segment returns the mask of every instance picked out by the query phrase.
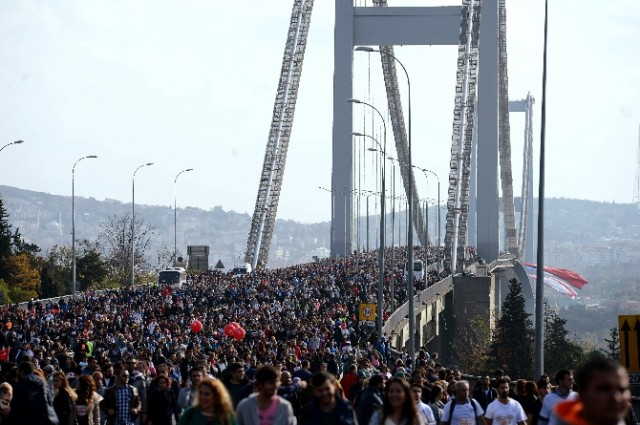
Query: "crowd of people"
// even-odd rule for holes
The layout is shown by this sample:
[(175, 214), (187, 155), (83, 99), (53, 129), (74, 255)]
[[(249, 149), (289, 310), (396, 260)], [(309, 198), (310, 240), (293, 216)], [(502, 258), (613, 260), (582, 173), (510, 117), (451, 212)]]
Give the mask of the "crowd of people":
[[(358, 303), (375, 303), (377, 288), (377, 253), (368, 253), (281, 269), (260, 271), (238, 276), (214, 271), (191, 277), (188, 285), (178, 290), (156, 287), (128, 288), (99, 292), (84, 292), (73, 298), (31, 303), (26, 307), (2, 306), (3, 329), (0, 333), (0, 424), (130, 425), (213, 424), (267, 425), (274, 424), (461, 424), (501, 422), (504, 415), (491, 408), (494, 401), (515, 400), (517, 423), (543, 423), (551, 417), (543, 404), (545, 391), (541, 383), (524, 383), (521, 388), (501, 376), (480, 381), (473, 393), (459, 371), (451, 371), (438, 364), (438, 356), (421, 349), (414, 360), (392, 350), (385, 335), (377, 335), (372, 328), (358, 323)], [(403, 253), (388, 256), (384, 279), (386, 304), (402, 302), (406, 286)], [(424, 280), (415, 282), (417, 292), (438, 281), (442, 275), (431, 270)], [(229, 323), (237, 323), (244, 332), (230, 336), (223, 331)], [(196, 330), (190, 326), (196, 320), (202, 325)]]

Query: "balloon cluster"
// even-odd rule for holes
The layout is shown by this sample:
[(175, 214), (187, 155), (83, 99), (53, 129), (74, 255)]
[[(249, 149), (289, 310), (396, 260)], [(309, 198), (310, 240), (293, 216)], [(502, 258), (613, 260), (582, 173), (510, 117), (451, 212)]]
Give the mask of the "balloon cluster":
[[(246, 335), (246, 330), (240, 326), (237, 322), (233, 322), (228, 324), (224, 328), (224, 334), (228, 337), (232, 337), (237, 340), (242, 340)], [(200, 333), (203, 329), (203, 324), (197, 318), (191, 322), (190, 326), (190, 330), (195, 333)]]
[(224, 328), (224, 334), (229, 337), (232, 337), (237, 340), (243, 340), (246, 335), (246, 333), (245, 329), (240, 326), (237, 322), (233, 322), (229, 324), (227, 324)]

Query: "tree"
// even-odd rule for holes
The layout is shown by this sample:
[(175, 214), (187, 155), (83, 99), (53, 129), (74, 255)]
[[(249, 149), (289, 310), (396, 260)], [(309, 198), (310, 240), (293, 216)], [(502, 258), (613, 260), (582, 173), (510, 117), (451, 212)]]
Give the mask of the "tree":
[(6, 281), (9, 286), (11, 293), (16, 295), (11, 297), (15, 301), (25, 301), (31, 298), (37, 298), (40, 284), (40, 278), (38, 270), (32, 266), (31, 258), (25, 253), (10, 256), (5, 262), (8, 270)]
[(518, 378), (533, 378), (534, 350), (534, 335), (533, 326), (530, 316), (525, 309), (525, 299), (523, 294), (522, 285), (515, 279), (510, 280), (509, 292), (502, 307), (502, 315), (497, 323), (493, 346), (493, 355), (501, 366), (510, 376)]
[(605, 351), (605, 355), (609, 358), (619, 362), (620, 360), (620, 344), (619, 331), (618, 327), (614, 327), (610, 329), (610, 339), (604, 339), (607, 344), (607, 351)]
[(9, 214), (4, 206), (1, 196), (0, 199), (0, 279), (6, 278), (7, 272), (7, 267), (5, 262), (12, 254), (12, 238), (11, 227), (9, 223)]
[(493, 365), (490, 365), (491, 360), (489, 354), (491, 350), (491, 330), (489, 322), (480, 315), (472, 319), (470, 324), (457, 331), (453, 344), (453, 353), (456, 363), (460, 369), (468, 373), (479, 375), (485, 373)]
[(40, 268), (41, 290), (41, 297), (46, 298), (51, 298), (71, 293), (71, 251), (68, 247), (55, 245), (50, 251), (46, 259), (44, 259)]
[(545, 316), (544, 349), (545, 355), (544, 362), (546, 371), (553, 373), (561, 369), (571, 369), (584, 361), (585, 355), (584, 349), (574, 341), (569, 338), (569, 333), (565, 327), (567, 320), (562, 318), (546, 304), (545, 307)]
[(108, 270), (106, 261), (104, 261), (101, 254), (97, 250), (91, 249), (82, 254), (76, 261), (77, 278), (80, 284), (80, 290), (85, 290), (89, 287), (95, 284), (100, 284), (108, 277)]
[(144, 225), (142, 220), (136, 220), (134, 224), (134, 230), (135, 238), (132, 238), (131, 217), (126, 213), (122, 215), (110, 217), (106, 222), (101, 225), (101, 230), (98, 236), (98, 241), (101, 245), (103, 254), (106, 261), (109, 279), (114, 280), (123, 284), (129, 284), (131, 277), (131, 266), (132, 240), (134, 240), (135, 272), (140, 271), (148, 271), (150, 268), (150, 264), (145, 254), (151, 244), (152, 238), (155, 237), (155, 228), (148, 225)]
[(42, 250), (36, 244), (28, 243), (23, 239), (19, 231), (19, 228), (17, 228), (12, 236), (12, 240), (13, 252), (16, 254), (24, 253), (29, 255), (34, 258)]

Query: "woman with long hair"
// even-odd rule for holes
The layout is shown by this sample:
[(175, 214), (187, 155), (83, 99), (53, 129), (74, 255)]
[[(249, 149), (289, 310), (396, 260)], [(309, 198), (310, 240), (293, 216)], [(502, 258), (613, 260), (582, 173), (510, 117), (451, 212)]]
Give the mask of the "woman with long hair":
[(179, 410), (174, 392), (172, 391), (170, 378), (164, 375), (159, 375), (153, 381), (147, 395), (147, 404), (148, 420), (151, 425), (172, 425), (172, 416), (179, 420)]
[(91, 375), (81, 375), (78, 379), (78, 385), (76, 389), (77, 398), (75, 404), (75, 411), (78, 425), (101, 425), (99, 403), (102, 398), (96, 391), (95, 381)]
[(76, 417), (75, 412), (75, 402), (77, 398), (75, 391), (71, 388), (64, 372), (59, 371), (54, 373), (52, 378), (54, 393), (53, 407), (61, 425), (75, 425), (75, 421)]
[(416, 406), (410, 387), (407, 381), (401, 378), (395, 377), (387, 381), (384, 392), (383, 404), (381, 409), (374, 413), (369, 422), (369, 425), (421, 425)]
[(443, 398), (446, 393), (444, 391), (441, 385), (434, 384), (431, 388), (430, 403), (427, 403), (432, 410), (437, 424), (439, 424), (443, 411), (444, 405)]
[(177, 425), (236, 425), (233, 406), (231, 399), (226, 389), (220, 380), (215, 380), (211, 378), (205, 378), (198, 384), (196, 401), (194, 406), (187, 408), (183, 413)]

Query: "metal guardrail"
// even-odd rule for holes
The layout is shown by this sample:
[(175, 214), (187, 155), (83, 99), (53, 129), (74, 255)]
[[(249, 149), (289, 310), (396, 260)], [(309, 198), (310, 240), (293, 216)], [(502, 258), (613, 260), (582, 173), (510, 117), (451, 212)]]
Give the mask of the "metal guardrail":
[[(414, 305), (420, 305), (429, 300), (443, 295), (453, 290), (453, 276), (448, 276), (448, 277), (422, 291), (414, 297)], [(397, 308), (389, 317), (383, 326), (383, 333), (390, 334), (400, 322), (402, 322), (409, 315), (409, 305), (408, 301)]]

